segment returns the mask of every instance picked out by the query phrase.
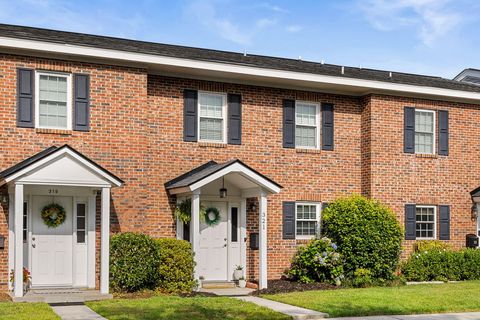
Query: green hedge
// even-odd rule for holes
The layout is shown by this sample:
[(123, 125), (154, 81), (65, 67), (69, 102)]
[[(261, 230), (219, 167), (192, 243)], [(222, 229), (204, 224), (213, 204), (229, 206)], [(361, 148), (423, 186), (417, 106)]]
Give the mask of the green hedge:
[(430, 249), (432, 250), (414, 252), (407, 261), (402, 264), (401, 269), (403, 275), (407, 281), (448, 281), (471, 280), (480, 280), (480, 250), (474, 249), (465, 249), (458, 251), (443, 249)]
[(113, 235), (111, 239), (110, 258), (110, 285), (114, 291), (125, 292), (132, 292), (144, 289), (153, 289), (157, 284), (159, 276), (158, 270), (160, 265), (158, 244), (147, 235), (129, 232)]
[(185, 292), (189, 292), (193, 290), (197, 284), (194, 278), (194, 268), (195, 264), (190, 243), (186, 241), (168, 238), (163, 239), (157, 239), (156, 241), (158, 245), (160, 261), (159, 268), (159, 273), (158, 288), (166, 292), (172, 293)]
[(392, 279), (393, 274), (397, 267), (401, 250), (401, 244), (403, 237), (403, 231), (393, 211), (379, 202), (357, 195), (346, 198), (339, 199), (329, 204), (322, 214), (323, 234), (338, 245), (338, 250), (345, 259), (344, 267), (347, 278), (355, 278), (354, 273), (359, 269), (368, 269), (372, 277), (378, 279)]

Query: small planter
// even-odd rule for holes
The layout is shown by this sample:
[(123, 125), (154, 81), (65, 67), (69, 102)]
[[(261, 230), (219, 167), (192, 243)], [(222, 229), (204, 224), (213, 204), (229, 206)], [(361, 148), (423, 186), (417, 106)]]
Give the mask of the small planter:
[(244, 278), (240, 278), (238, 281), (238, 286), (241, 288), (245, 288), (246, 286), (246, 280)]
[(236, 269), (235, 271), (234, 269), (233, 278), (234, 280), (238, 280), (243, 277), (243, 270), (240, 270)]

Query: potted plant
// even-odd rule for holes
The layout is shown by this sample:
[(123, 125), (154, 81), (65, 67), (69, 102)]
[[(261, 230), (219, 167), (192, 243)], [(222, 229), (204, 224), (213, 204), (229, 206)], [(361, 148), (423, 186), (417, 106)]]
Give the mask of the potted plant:
[[(24, 294), (30, 289), (31, 283), (31, 275), (29, 271), (29, 270), (24, 267), (23, 270), (23, 290)], [(10, 273), (11, 274), (10, 279), (10, 280), (12, 284), (12, 289), (14, 285), (14, 270), (12, 269)]]
[(235, 280), (239, 280), (242, 276), (243, 278), (243, 266), (239, 265), (236, 265), (236, 267), (234, 271), (233, 278)]
[(243, 276), (239, 278), (238, 281), (238, 286), (241, 288), (245, 288), (246, 286), (246, 280)]

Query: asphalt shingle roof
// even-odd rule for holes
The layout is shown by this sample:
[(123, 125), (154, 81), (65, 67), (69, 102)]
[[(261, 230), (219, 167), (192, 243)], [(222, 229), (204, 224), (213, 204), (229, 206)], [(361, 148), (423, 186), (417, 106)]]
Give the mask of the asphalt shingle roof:
[(315, 62), (283, 58), (231, 52), (174, 45), (155, 43), (102, 36), (60, 31), (29, 27), (0, 24), (0, 36), (5, 37), (34, 40), (115, 50), (147, 54), (229, 64), (279, 70), (358, 79), (379, 81), (389, 83), (415, 85), (480, 93), (479, 86), (438, 77), (396, 72), (392, 72), (391, 78), (390, 71), (378, 70), (319, 63)]

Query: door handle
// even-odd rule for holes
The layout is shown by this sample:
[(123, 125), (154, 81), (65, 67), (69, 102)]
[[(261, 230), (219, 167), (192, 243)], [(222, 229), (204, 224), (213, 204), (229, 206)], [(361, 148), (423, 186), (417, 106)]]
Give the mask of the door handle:
[(227, 243), (226, 245), (225, 243), (223, 247), (227, 247)]
[(32, 241), (35, 241), (35, 237), (32, 237)]
[(32, 247), (35, 248), (36, 248), (36, 246), (33, 242), (32, 244)]

